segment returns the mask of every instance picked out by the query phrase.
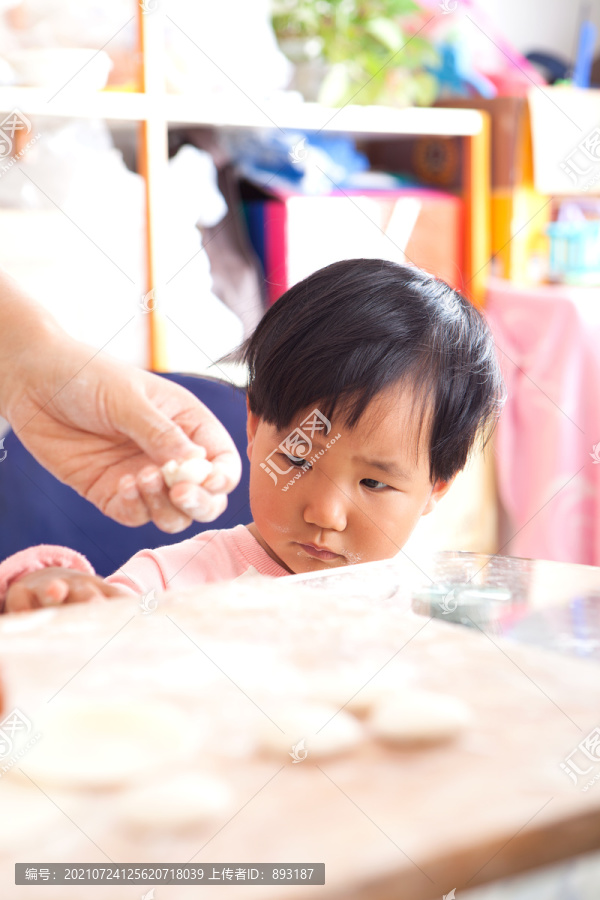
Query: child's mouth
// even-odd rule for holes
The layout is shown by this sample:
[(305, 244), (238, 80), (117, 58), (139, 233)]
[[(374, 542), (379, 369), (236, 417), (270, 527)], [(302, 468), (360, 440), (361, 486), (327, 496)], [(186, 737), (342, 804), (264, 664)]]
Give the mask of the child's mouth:
[(299, 543), (299, 546), (309, 555), (315, 558), (325, 560), (330, 560), (342, 557), (340, 555), (329, 550), (324, 549), (320, 549), (310, 544), (305, 544)]

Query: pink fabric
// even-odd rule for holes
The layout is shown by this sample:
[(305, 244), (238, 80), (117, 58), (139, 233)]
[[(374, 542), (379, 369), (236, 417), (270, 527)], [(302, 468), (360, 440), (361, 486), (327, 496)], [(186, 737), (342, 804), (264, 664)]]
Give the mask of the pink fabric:
[(290, 574), (269, 556), (244, 525), (238, 525), (232, 529), (207, 531), (179, 543), (151, 550), (144, 550), (137, 553), (115, 573), (105, 580), (110, 584), (117, 585), (136, 593), (143, 593), (149, 590), (186, 589), (198, 584), (230, 580), (241, 576), (253, 570), (262, 575), (278, 577)]
[(21, 577), (32, 572), (51, 567), (60, 567), (74, 569), (89, 574), (94, 574), (94, 569), (86, 558), (76, 551), (63, 547), (51, 545), (38, 545), (24, 550), (10, 556), (0, 564), (0, 611), (3, 610), (7, 592), (10, 585)]
[(578, 563), (600, 565), (600, 445), (594, 462), (594, 446), (600, 442), (600, 289), (579, 289), (551, 285), (528, 289), (494, 279), (490, 281), (485, 311), (494, 334), (509, 397), (501, 417), (495, 439), (499, 497), (507, 518), (502, 554)]

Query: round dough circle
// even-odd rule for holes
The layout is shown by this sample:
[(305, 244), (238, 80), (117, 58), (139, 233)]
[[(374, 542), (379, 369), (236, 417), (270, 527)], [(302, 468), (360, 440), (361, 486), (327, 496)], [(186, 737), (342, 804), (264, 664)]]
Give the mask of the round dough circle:
[(158, 784), (154, 784), (127, 791), (118, 806), (117, 813), (119, 820), (127, 826), (140, 831), (163, 830), (181, 830), (200, 825), (210, 820), (223, 815), (232, 809), (233, 793), (227, 784), (219, 777), (203, 773), (190, 772)]
[(452, 739), (464, 729), (471, 719), (470, 711), (464, 702), (452, 696), (422, 691), (409, 691), (384, 699), (374, 707), (367, 721), (370, 730), (376, 737), (396, 744), (433, 743)]
[(27, 755), (26, 772), (42, 784), (60, 785), (68, 788), (117, 786), (143, 777), (153, 770), (174, 764), (191, 749), (194, 743), (194, 726), (188, 717), (178, 709), (165, 703), (135, 703), (90, 701), (65, 705), (50, 712), (46, 720), (39, 723), (42, 736), (39, 742)]
[(320, 704), (299, 704), (294, 708), (285, 710), (272, 716), (274, 724), (265, 721), (258, 736), (260, 749), (266, 753), (276, 755), (287, 753), (294, 758), (294, 751), (298, 762), (306, 758), (317, 758), (329, 756), (344, 752), (358, 745), (364, 738), (363, 730), (356, 718), (337, 707)]

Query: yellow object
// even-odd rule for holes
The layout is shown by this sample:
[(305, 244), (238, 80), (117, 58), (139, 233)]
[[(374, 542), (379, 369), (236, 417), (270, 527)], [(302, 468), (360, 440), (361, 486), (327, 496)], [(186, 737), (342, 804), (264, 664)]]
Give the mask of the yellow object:
[(492, 190), (491, 207), (492, 224), (491, 235), (493, 262), (492, 269), (495, 276), (520, 282), (535, 283), (539, 281), (539, 267), (536, 261), (548, 258), (548, 239), (545, 233), (545, 228), (550, 219), (550, 205), (549, 198), (539, 193), (531, 186), (522, 186), (504, 189)]

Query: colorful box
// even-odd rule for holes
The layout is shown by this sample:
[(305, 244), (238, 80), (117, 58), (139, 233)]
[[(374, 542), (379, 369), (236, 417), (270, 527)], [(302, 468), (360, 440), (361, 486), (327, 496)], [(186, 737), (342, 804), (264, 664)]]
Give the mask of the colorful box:
[(415, 264), (458, 289), (462, 288), (463, 252), (463, 201), (452, 194), (421, 188), (405, 188), (391, 191), (346, 191), (324, 196), (280, 194), (245, 200), (245, 209), (251, 240), (264, 269), (268, 303), (273, 303), (289, 287), (318, 269), (338, 260), (352, 258), (382, 258), (406, 264)]

